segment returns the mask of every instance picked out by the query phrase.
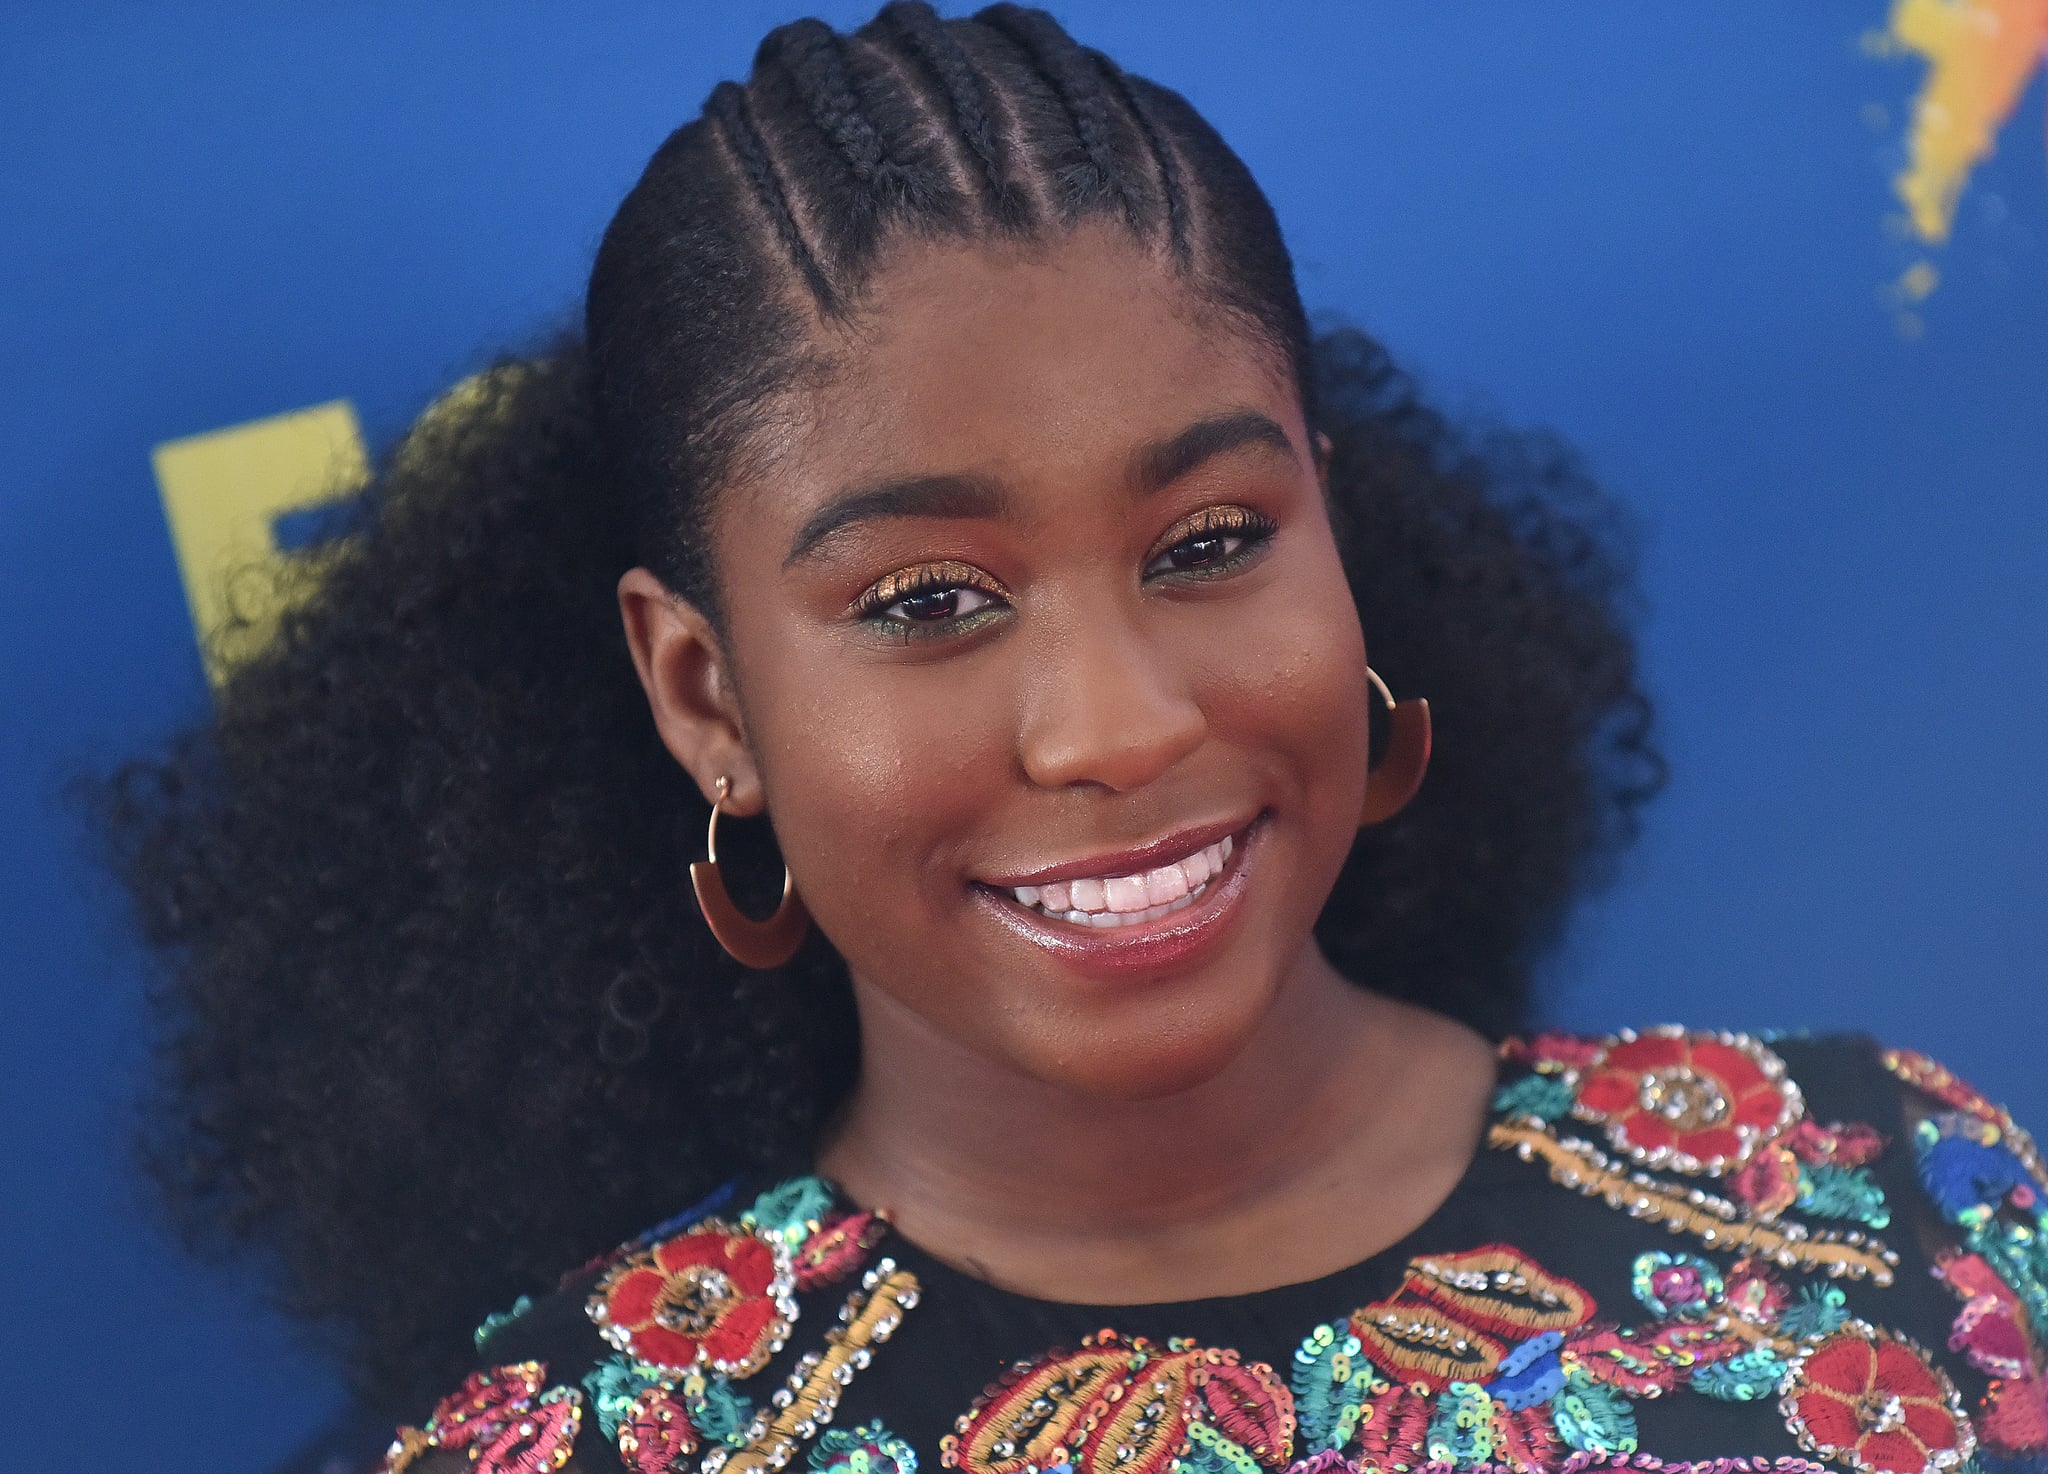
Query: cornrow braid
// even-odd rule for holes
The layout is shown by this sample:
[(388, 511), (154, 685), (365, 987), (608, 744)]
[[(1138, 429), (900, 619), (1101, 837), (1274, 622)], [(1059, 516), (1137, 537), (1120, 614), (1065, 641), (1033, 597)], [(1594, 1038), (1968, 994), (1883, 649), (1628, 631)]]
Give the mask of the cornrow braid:
[(746, 90), (732, 81), (718, 83), (706, 103), (705, 114), (717, 124), (740, 167), (756, 201), (767, 214), (777, 236), (822, 310), (836, 313), (839, 299), (792, 213), (789, 200), (763, 140), (752, 120)]
[(1030, 228), (1029, 200), (1013, 185), (999, 142), (986, 91), (970, 58), (935, 11), (923, 0), (895, 0), (878, 14), (876, 25), (896, 31), (906, 50), (924, 63), (943, 89), (960, 140), (978, 168), (983, 199), (1000, 226), (1017, 231)]
[(1160, 122), (1136, 82), (1107, 56), (1092, 49), (1089, 53), (1108, 84), (1136, 122), (1150, 152), (1158, 175), (1167, 217), (1170, 247), (1177, 264), (1186, 269), (1193, 262), (1191, 219), (1192, 211), (1179, 157), (1163, 131)]
[(893, 156), (864, 106), (847, 61), (842, 38), (821, 20), (803, 19), (778, 29), (763, 44), (759, 57), (779, 62), (795, 83), (816, 125), (834, 144), (865, 193), (856, 196), (856, 205), (865, 213), (886, 204), (901, 203), (918, 213), (932, 209), (940, 194), (923, 170)]
[(1134, 231), (1144, 229), (1144, 215), (1115, 154), (1107, 90), (1075, 42), (1047, 12), (1004, 2), (977, 11), (974, 21), (996, 31), (1023, 52), (1063, 107), (1085, 154), (1085, 162), (1060, 171), (1060, 179), (1076, 202), (1083, 203), (1102, 194), (1121, 203), (1128, 224)]

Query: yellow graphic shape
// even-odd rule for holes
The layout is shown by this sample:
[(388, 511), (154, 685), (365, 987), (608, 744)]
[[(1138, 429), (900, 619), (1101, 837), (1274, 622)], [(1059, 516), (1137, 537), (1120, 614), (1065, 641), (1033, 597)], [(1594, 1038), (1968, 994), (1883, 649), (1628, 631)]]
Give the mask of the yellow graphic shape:
[(279, 517), (341, 501), (368, 478), (368, 461), (356, 414), (347, 400), (334, 402), (168, 442), (154, 448), (152, 459), (194, 626), (210, 680), (217, 685), (235, 661), (261, 647), (290, 597), (284, 573), (293, 554), (279, 547), (276, 529)]
[(1913, 105), (1906, 166), (1893, 185), (1908, 211), (1912, 233), (1927, 245), (1938, 245), (1948, 240), (1958, 202), (1973, 169), (1993, 152), (1998, 134), (2010, 118), (2034, 73), (2048, 63), (2048, 0), (1895, 0), (1883, 46), (1891, 52), (1910, 51), (1926, 58), (1930, 69)]

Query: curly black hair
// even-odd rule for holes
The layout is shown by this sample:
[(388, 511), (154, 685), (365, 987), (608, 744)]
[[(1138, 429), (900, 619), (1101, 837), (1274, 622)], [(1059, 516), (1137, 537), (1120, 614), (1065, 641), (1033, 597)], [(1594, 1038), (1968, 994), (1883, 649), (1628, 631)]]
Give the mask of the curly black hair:
[(684, 890), (707, 810), (655, 735), (619, 629), (613, 587), (636, 564), (715, 613), (720, 599), (703, 532), (708, 502), (811, 370), (816, 324), (856, 318), (874, 267), (895, 239), (1046, 240), (1091, 217), (1119, 225), (1293, 371), (1311, 422), (1331, 439), (1331, 508), (1374, 661), (1396, 690), (1432, 699), (1438, 755), (1422, 800), (1360, 839), (1319, 921), (1318, 941), (1348, 976), (1501, 1034), (1523, 1018), (1532, 970), (1578, 894), (1603, 875), (1663, 777), (1629, 628), (1633, 596), (1624, 524), (1567, 452), (1538, 438), (1460, 436), (1426, 408), (1373, 340), (1343, 326), (1310, 330), (1272, 212), (1241, 163), (1183, 100), (1076, 45), (1046, 15), (1001, 4), (963, 21), (898, 2), (850, 37), (805, 20), (770, 35), (745, 86), (728, 82), (658, 151), (597, 254), (583, 330), (490, 370), (388, 452), (272, 637), (231, 672), (207, 721), (103, 784), (103, 822), (159, 970), (160, 1068), (145, 1135), (149, 1162), (201, 1243), (266, 1246), (287, 1308), (338, 1331), (360, 1387), (380, 1400), (418, 1400), (457, 1371), (474, 1320), (747, 1168), (805, 1150), (859, 1067), (845, 968), (822, 937), (772, 975), (741, 970), (712, 941)]

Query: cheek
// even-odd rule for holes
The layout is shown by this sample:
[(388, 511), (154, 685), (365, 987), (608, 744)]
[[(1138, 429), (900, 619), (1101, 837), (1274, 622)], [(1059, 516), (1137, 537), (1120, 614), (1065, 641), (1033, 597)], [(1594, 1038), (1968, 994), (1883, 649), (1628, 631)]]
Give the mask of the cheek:
[(937, 666), (891, 668), (832, 647), (807, 656), (800, 636), (786, 642), (776, 674), (762, 686), (752, 738), (762, 762), (781, 846), (819, 924), (857, 967), (872, 948), (900, 949), (904, 928), (928, 928), (952, 837), (972, 830), (974, 818), (1001, 792), (1007, 748), (1002, 704), (962, 699)]
[(1280, 789), (1298, 815), (1329, 822), (1349, 848), (1343, 817), (1359, 812), (1365, 789), (1369, 739), (1366, 652), (1356, 610), (1333, 544), (1324, 535), (1247, 609), (1209, 674), (1204, 704), (1214, 733), (1247, 752), (1254, 763), (1273, 763)]

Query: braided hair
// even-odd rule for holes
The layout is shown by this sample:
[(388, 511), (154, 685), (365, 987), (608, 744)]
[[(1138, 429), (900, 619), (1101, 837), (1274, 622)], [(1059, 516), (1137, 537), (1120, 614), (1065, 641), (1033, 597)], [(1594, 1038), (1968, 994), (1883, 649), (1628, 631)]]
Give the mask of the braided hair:
[(719, 951), (682, 893), (707, 810), (654, 734), (619, 631), (613, 587), (637, 563), (719, 618), (706, 526), (716, 499), (819, 366), (819, 328), (853, 319), (895, 241), (1038, 242), (1096, 220), (1126, 233), (1293, 374), (1311, 423), (1331, 439), (1330, 507), (1376, 665), (1397, 689), (1431, 697), (1441, 738), (1427, 798), (1359, 842), (1318, 924), (1318, 942), (1347, 975), (1499, 1033), (1520, 1023), (1533, 969), (1576, 896), (1603, 873), (1661, 776), (1627, 625), (1629, 569), (1608, 505), (1562, 450), (1541, 441), (1465, 441), (1422, 406), (1373, 341), (1347, 328), (1311, 333), (1273, 212), (1241, 162), (1183, 99), (1079, 45), (1045, 14), (1002, 3), (960, 20), (899, 0), (851, 35), (802, 20), (767, 37), (746, 83), (726, 82), (657, 151), (606, 231), (589, 283), (583, 332), (493, 369), (457, 409), (426, 416), (386, 458), (318, 576), (259, 654), (233, 671), (207, 720), (103, 784), (103, 824), (158, 969), (159, 1067), (146, 1153), (199, 1245), (266, 1248), (285, 1306), (335, 1331), (366, 1392), (414, 1401), (456, 1372), (476, 1318), (750, 1166), (806, 1149), (859, 1068), (845, 968), (821, 936), (776, 974), (745, 973)]

